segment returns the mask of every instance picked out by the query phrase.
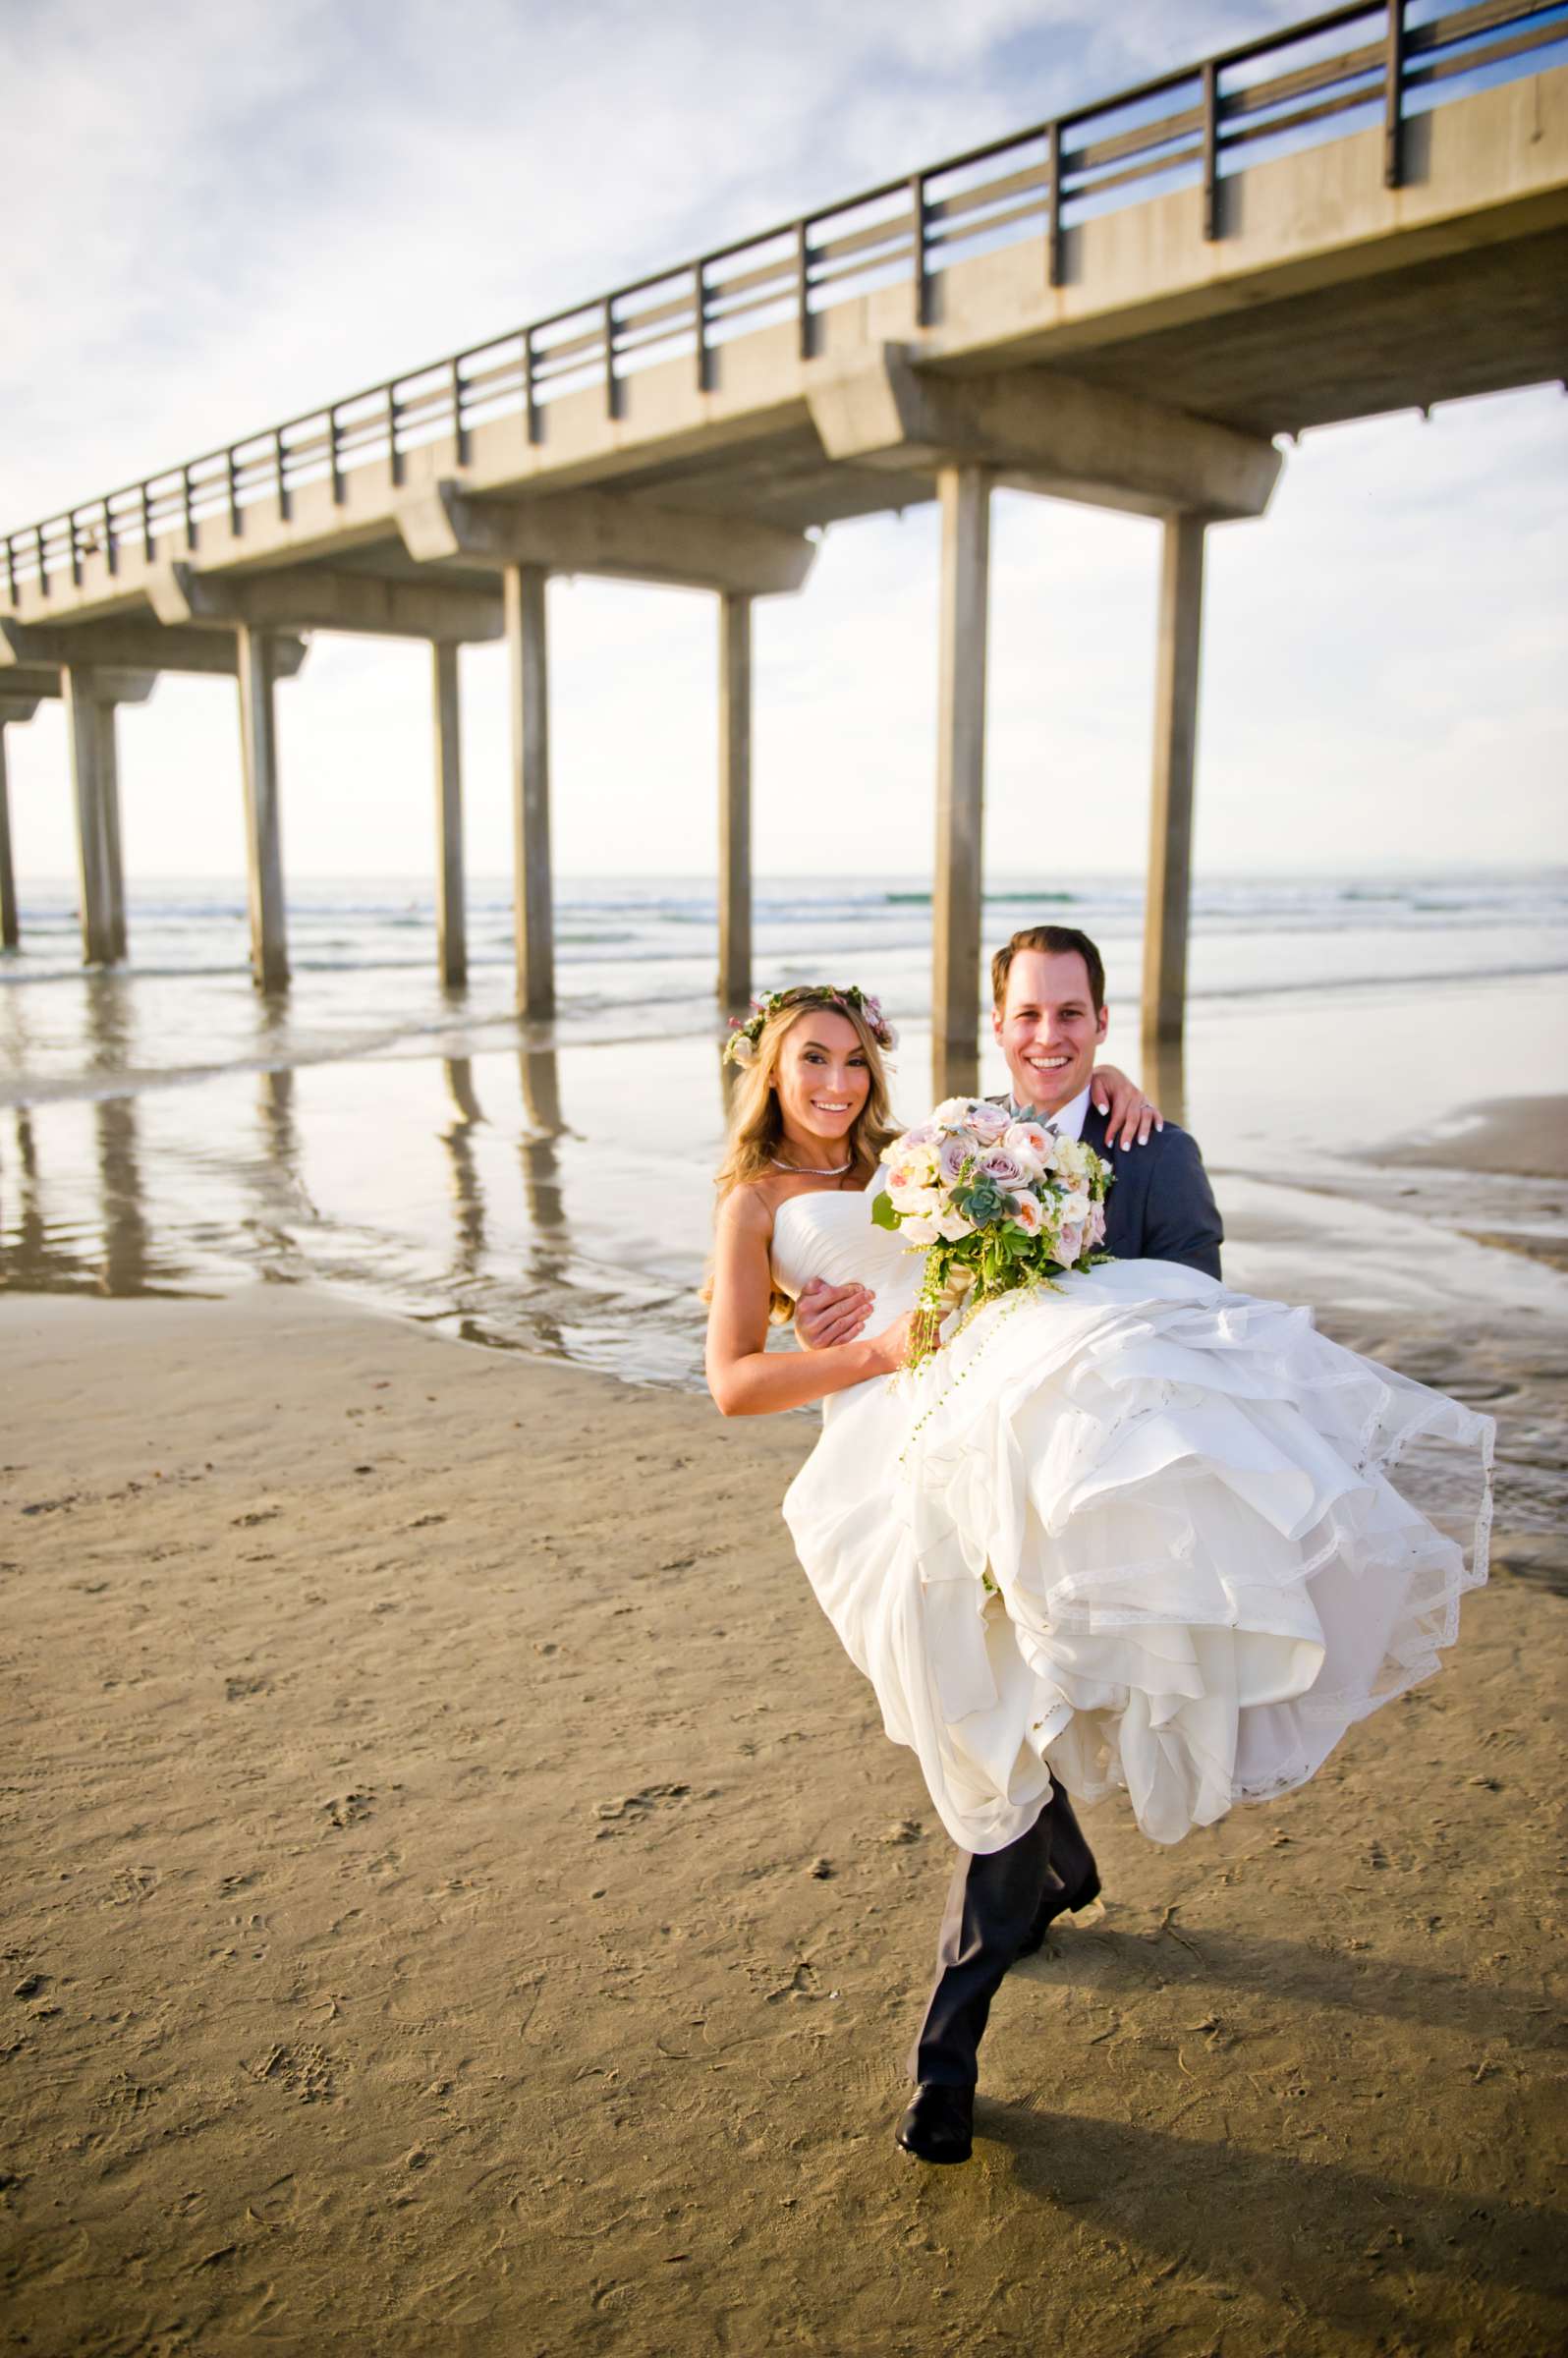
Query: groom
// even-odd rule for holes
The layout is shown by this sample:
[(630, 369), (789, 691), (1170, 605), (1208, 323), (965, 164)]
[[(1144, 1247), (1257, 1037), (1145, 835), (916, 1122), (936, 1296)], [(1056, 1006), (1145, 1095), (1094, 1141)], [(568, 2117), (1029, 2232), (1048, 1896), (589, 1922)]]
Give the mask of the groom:
[[(1218, 1279), (1222, 1222), (1195, 1141), (1170, 1123), (1138, 1148), (1113, 1149), (1107, 1144), (1108, 1116), (1091, 1106), (1092, 1064), (1107, 1028), (1102, 959), (1092, 939), (1074, 927), (1042, 926), (1018, 931), (992, 958), (993, 1031), (1012, 1076), (1012, 1110), (1050, 1122), (1061, 1135), (1081, 1139), (1113, 1164), (1115, 1179), (1106, 1199), (1106, 1251), (1114, 1257), (1177, 1261)], [(908, 2066), (917, 2091), (898, 2127), (898, 2144), (927, 2162), (960, 2162), (970, 2159), (978, 2052), (993, 1996), (1012, 1962), (1038, 1949), (1054, 1917), (1089, 1905), (1100, 1889), (1095, 1865), (1065, 1790), (1057, 1783), (1033, 1827), (992, 1854), (958, 1853), (939, 1937), (935, 1980)], [(814, 1285), (803, 1291), (795, 1319), (798, 1335), (807, 1349), (846, 1339), (863, 1323), (870, 1299), (863, 1287)]]

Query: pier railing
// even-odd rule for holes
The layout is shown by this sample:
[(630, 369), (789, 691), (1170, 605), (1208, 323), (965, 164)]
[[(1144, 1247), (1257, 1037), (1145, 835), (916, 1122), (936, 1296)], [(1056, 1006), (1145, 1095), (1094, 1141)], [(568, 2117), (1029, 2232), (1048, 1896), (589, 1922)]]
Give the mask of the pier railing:
[(382, 463), (397, 482), (405, 455), (420, 443), (448, 439), (460, 463), (476, 422), (515, 414), (524, 443), (539, 439), (541, 412), (560, 395), (597, 385), (613, 418), (625, 379), (650, 365), (688, 358), (705, 389), (713, 352), (735, 336), (793, 319), (804, 358), (812, 355), (818, 311), (891, 283), (910, 285), (912, 329), (929, 323), (933, 282), (956, 260), (1026, 238), (1042, 240), (1046, 283), (1062, 283), (1062, 233), (1093, 215), (1190, 186), (1208, 240), (1224, 236), (1224, 181), (1251, 163), (1383, 124), (1385, 185), (1401, 185), (1405, 125), (1436, 104), (1536, 68), (1543, 51), (1568, 48), (1568, 0), (1491, 0), (1444, 10), (1441, 0), (1380, 0), (1380, 4), (1342, 6), (760, 234), (724, 247), (234, 442), (7, 535), (0, 547), (0, 589), (81, 582), (84, 559), (101, 556), (111, 575), (126, 545), (150, 556), (155, 540), (172, 530), (194, 550), (209, 518), (240, 533), (246, 509), (262, 501), (286, 518), (294, 490), (327, 478), (337, 499), (350, 469)]

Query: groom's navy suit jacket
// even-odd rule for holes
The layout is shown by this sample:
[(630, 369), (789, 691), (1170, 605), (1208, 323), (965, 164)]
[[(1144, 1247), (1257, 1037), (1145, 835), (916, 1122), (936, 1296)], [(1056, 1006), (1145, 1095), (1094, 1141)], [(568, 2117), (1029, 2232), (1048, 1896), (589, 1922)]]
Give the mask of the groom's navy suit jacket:
[(1115, 1175), (1105, 1200), (1106, 1231), (1104, 1249), (1116, 1259), (1152, 1258), (1181, 1263), (1216, 1279), (1221, 1277), (1220, 1254), (1223, 1232), (1219, 1211), (1195, 1139), (1168, 1121), (1162, 1131), (1153, 1131), (1146, 1147), (1107, 1147), (1105, 1117), (1090, 1104), (1082, 1133), (1084, 1143), (1111, 1164)]
[(1084, 1125), (1083, 1141), (1110, 1163), (1115, 1175), (1105, 1200), (1106, 1231), (1104, 1249), (1116, 1259), (1152, 1258), (1181, 1263), (1218, 1280), (1223, 1230), (1218, 1207), (1195, 1139), (1171, 1122), (1151, 1133), (1148, 1146), (1111, 1149), (1105, 1144), (1106, 1118), (1090, 1105)]

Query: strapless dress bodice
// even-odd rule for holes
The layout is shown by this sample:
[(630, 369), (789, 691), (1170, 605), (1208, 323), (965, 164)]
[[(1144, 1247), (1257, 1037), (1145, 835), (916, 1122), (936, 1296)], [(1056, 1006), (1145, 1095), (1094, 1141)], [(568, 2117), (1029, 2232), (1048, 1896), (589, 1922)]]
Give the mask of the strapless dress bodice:
[(872, 1224), (872, 1201), (883, 1182), (879, 1173), (870, 1188), (860, 1194), (826, 1190), (785, 1198), (775, 1210), (770, 1260), (775, 1280), (782, 1291), (797, 1299), (807, 1283), (817, 1277), (834, 1286), (857, 1281), (872, 1290), (877, 1299), (864, 1332), (874, 1332), (913, 1306), (922, 1282), (925, 1255), (905, 1245), (897, 1233)]

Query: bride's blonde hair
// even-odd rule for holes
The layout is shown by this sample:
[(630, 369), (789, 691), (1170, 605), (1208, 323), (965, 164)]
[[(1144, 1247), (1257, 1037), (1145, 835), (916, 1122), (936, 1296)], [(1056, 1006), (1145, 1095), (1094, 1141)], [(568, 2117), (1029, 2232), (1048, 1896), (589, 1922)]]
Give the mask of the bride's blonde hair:
[[(867, 1098), (843, 1143), (852, 1168), (846, 1176), (862, 1174), (867, 1185), (874, 1174), (882, 1149), (900, 1134), (889, 1110), (887, 1074), (883, 1054), (867, 1016), (857, 1006), (828, 989), (804, 989), (771, 1006), (756, 1034), (750, 1056), (740, 1066), (731, 1101), (726, 1149), (714, 1179), (720, 1204), (737, 1187), (772, 1174), (783, 1128), (776, 1079), (784, 1041), (797, 1023), (813, 1011), (826, 1011), (843, 1017), (853, 1026), (865, 1054), (870, 1082)], [(793, 1317), (794, 1301), (775, 1287), (769, 1313), (776, 1323)], [(710, 1299), (711, 1280), (702, 1287), (702, 1300)]]

